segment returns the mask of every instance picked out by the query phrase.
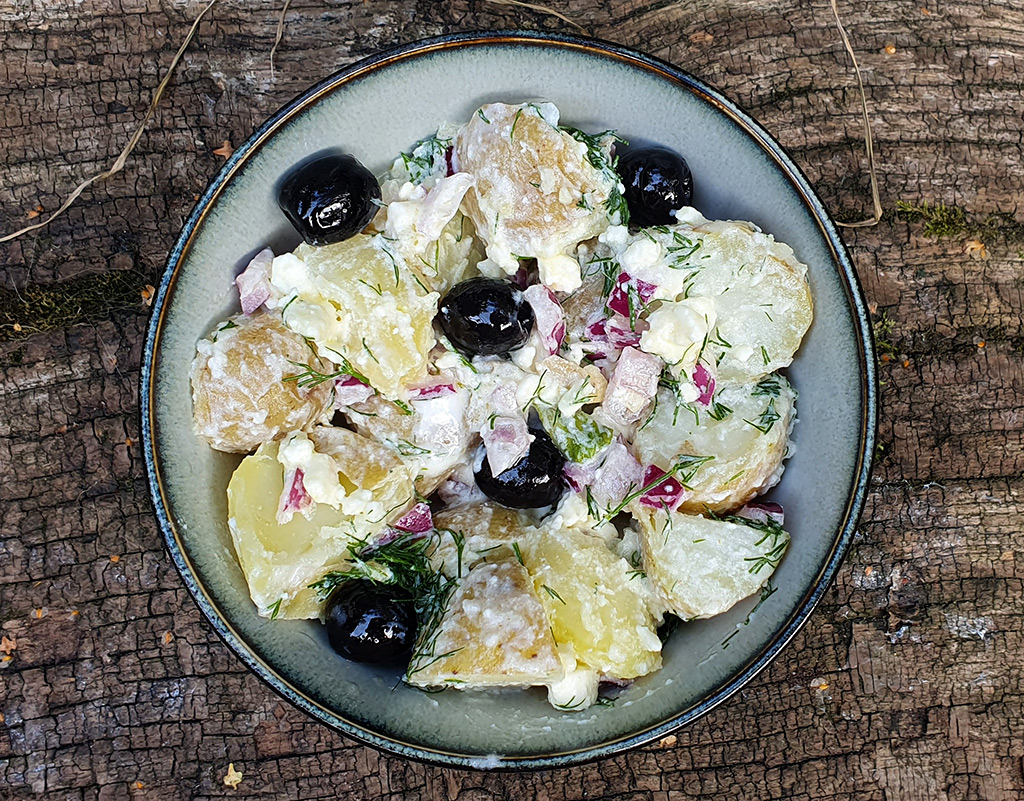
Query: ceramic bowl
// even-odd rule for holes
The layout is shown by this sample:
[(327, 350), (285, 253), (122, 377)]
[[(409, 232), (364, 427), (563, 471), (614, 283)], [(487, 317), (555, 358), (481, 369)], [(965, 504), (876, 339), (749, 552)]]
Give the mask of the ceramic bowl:
[[(142, 401), (146, 457), (154, 504), (172, 558), (199, 607), (237, 656), (282, 696), (324, 723), (382, 750), (442, 764), (482, 768), (538, 768), (573, 764), (657, 740), (725, 700), (781, 652), (826, 590), (850, 540), (863, 501), (874, 439), (875, 405), (874, 362), (866, 308), (850, 261), (832, 221), (798, 168), (766, 131), (725, 97), (673, 66), (615, 45), (569, 36), (517, 32), (457, 35), (414, 43), (359, 62), (326, 79), (275, 114), (231, 157), (196, 206), (173, 249), (154, 306), (144, 363)], [(192, 433), (189, 370), (197, 341), (239, 307), (232, 280), (254, 253), (268, 245), (281, 253), (299, 240), (276, 205), (274, 185), (291, 166), (323, 148), (340, 146), (376, 172), (443, 121), (463, 121), (484, 102), (539, 99), (555, 101), (565, 122), (590, 132), (613, 128), (633, 143), (651, 141), (683, 152), (696, 178), (695, 204), (707, 217), (749, 220), (793, 247), (808, 269), (817, 315), (789, 375), (800, 393), (795, 453), (773, 498), (785, 506), (793, 543), (772, 581), (778, 589), (753, 615), (754, 598), (715, 618), (684, 625), (668, 639), (663, 670), (633, 683), (612, 706), (565, 714), (551, 709), (541, 691), (427, 694), (399, 684), (397, 672), (349, 663), (334, 655), (316, 621), (271, 621), (258, 617), (231, 545), (224, 488), (239, 458), (213, 451)]]

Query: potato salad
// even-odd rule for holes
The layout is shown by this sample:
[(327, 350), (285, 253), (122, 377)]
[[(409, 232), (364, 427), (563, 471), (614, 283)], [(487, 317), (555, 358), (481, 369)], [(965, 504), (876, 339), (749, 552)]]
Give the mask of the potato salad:
[(806, 268), (790, 249), (750, 223), (706, 219), (692, 204), (694, 179), (683, 156), (662, 147), (630, 148), (611, 131), (587, 133), (563, 124), (552, 103), (495, 103), (415, 144), (380, 177), (340, 152), (295, 166), (280, 187), (279, 204), (304, 241), (291, 253), (259, 252), (236, 279), (241, 309), (198, 343), (192, 374), (195, 432), (217, 450), (245, 454), (226, 488), (233, 545), (259, 614), (272, 619), (319, 619), (338, 658), (397, 666), (407, 684), (424, 689), (544, 688), (552, 706), (571, 713), (599, 702), (612, 690), (661, 668), (665, 620), (689, 621), (722, 613), (765, 586), (789, 545), (782, 508), (759, 498), (781, 479), (796, 414), (796, 392), (784, 376), (813, 318)]

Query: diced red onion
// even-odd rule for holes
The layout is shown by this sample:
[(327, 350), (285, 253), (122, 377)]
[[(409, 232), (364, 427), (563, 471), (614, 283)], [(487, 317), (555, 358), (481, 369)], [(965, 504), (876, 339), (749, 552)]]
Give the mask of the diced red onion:
[(521, 417), (498, 417), (491, 421), (484, 422), (481, 433), (486, 452), (486, 456), (492, 475), (497, 476), (504, 472), (521, 460), (528, 453), (533, 437), (530, 435), (526, 420)]
[(570, 461), (566, 461), (563, 468), (563, 475), (567, 483), (573, 492), (579, 493), (592, 483), (596, 475), (596, 471), (592, 463), (581, 464)]
[(398, 520), (392, 526), (405, 532), (416, 533), (422, 533), (431, 530), (433, 527), (431, 510), (428, 504), (424, 502), (420, 502), (407, 512)]
[(628, 346), (622, 351), (607, 389), (602, 407), (612, 422), (622, 425), (628, 425), (638, 420), (646, 406), (656, 393), (663, 365), (660, 358)]
[(369, 556), (372, 558), (372, 552), (403, 537), (415, 540), (422, 539), (429, 529), (423, 532), (411, 532), (391, 526), (385, 526), (381, 532), (365, 550), (370, 552)]
[(584, 330), (584, 331), (589, 340), (606, 340), (606, 326), (607, 320), (603, 318), (587, 325)]
[(374, 389), (351, 376), (344, 376), (335, 380), (335, 388), (334, 409), (340, 409), (364, 402), (374, 395)]
[(619, 440), (615, 440), (606, 448), (603, 464), (597, 469), (591, 485), (592, 495), (601, 506), (611, 507), (618, 505), (631, 492), (642, 486), (643, 468), (624, 444)]
[(443, 379), (429, 385), (413, 388), (410, 391), (410, 396), (412, 400), (428, 400), (434, 398), (456, 393), (457, 389), (455, 385), (451, 380)]
[(784, 511), (782, 506), (778, 504), (770, 502), (753, 502), (745, 505), (737, 512), (737, 516), (752, 520), (759, 522), (766, 522), (769, 518), (780, 525), (784, 525)]
[(283, 491), (280, 497), (277, 518), (278, 523), (283, 525), (291, 520), (295, 512), (301, 512), (312, 504), (313, 500), (304, 487), (303, 480), (304, 473), (299, 467), (286, 471)]
[(529, 272), (526, 267), (521, 262), (516, 273), (512, 276), (511, 280), (521, 289), (525, 290), (529, 284)]
[(461, 464), (437, 489), (437, 495), (448, 507), (452, 507), (487, 501), (488, 499), (478, 487), (474, 478), (472, 468)]
[(509, 380), (497, 384), (492, 391), (487, 405), (489, 409), (501, 416), (515, 416), (520, 413), (517, 395), (517, 385)]
[(607, 302), (607, 307), (616, 313), (628, 318), (630, 317), (629, 288), (633, 286), (642, 304), (648, 303), (657, 290), (657, 286), (639, 279), (633, 279), (625, 272), (620, 272)]
[[(640, 504), (655, 508), (666, 508), (673, 511), (677, 509), (683, 498), (685, 487), (673, 476), (666, 478), (643, 494), (640, 499)], [(642, 486), (646, 487), (664, 477), (666, 473), (654, 464), (647, 467), (644, 473)]]
[(605, 337), (614, 349), (622, 349), (628, 347), (636, 347), (640, 342), (642, 333), (648, 329), (649, 325), (646, 320), (636, 320), (631, 328), (629, 318), (617, 314), (607, 320), (605, 326)]
[(708, 406), (711, 404), (715, 389), (716, 383), (714, 377), (699, 361), (696, 365), (693, 376), (693, 383), (701, 393), (696, 400), (703, 405)]
[(566, 332), (562, 307), (554, 294), (544, 284), (535, 284), (526, 288), (523, 293), (534, 312), (536, 330), (539, 334), (542, 342), (549, 354), (555, 354), (559, 351)]
[(271, 248), (266, 248), (255, 255), (243, 272), (236, 277), (235, 283), (239, 291), (240, 301), (243, 314), (247, 316), (251, 315), (270, 298), (271, 292), (270, 274), (274, 256)]

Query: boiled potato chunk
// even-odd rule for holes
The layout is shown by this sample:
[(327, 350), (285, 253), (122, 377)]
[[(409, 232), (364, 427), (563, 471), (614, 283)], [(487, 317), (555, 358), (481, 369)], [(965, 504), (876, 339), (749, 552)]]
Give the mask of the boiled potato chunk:
[(297, 373), (294, 362), (306, 362), (315, 357), (302, 337), (287, 328), (277, 314), (257, 313), (250, 317), (239, 315), (221, 323), (211, 335), (198, 343), (196, 356), (191, 366), (193, 397), (193, 420), (196, 433), (219, 451), (249, 453), (264, 442), (280, 438), (289, 432), (308, 428), (326, 414), (332, 403), (331, 381), (312, 386), (300, 386), (298, 381), (285, 379)]
[(460, 211), (444, 228), (440, 237), (421, 254), (417, 255), (410, 263), (417, 271), (423, 282), (430, 290), (443, 295), (460, 282), (479, 275), (475, 265), (484, 258), (480, 244), (474, 235), (474, 230), (471, 221)]
[(787, 549), (791, 537), (778, 524), (747, 521), (747, 524), (663, 511), (635, 505), (633, 510), (638, 526), (645, 570), (655, 589), (672, 612), (683, 619), (706, 618), (724, 612), (741, 600), (758, 591), (771, 576)]
[(515, 559), (496, 562), (482, 562), (473, 567), (459, 583), (437, 628), (422, 636), (407, 673), (407, 682), (419, 687), (452, 686), (462, 689), (514, 686), (529, 686), (557, 681), (562, 678), (563, 671), (544, 609), (525, 568)]
[(706, 364), (715, 365), (719, 379), (738, 382), (753, 381), (789, 365), (812, 321), (813, 305), (805, 266), (796, 257), (791, 248), (746, 222), (708, 220), (690, 207), (678, 211), (679, 224), (652, 227), (631, 235), (622, 225), (609, 228), (594, 247), (580, 246), (580, 256), (590, 274), (598, 270), (613, 278), (620, 271), (652, 286), (650, 301), (639, 313), (650, 321), (652, 329), (644, 333), (641, 347), (675, 366), (682, 362), (688, 372), (699, 355)]
[(755, 384), (737, 384), (720, 382), (710, 408), (694, 402), (678, 409), (670, 390), (660, 390), (657, 399), (657, 409), (637, 433), (634, 443), (638, 458), (645, 465), (654, 464), (666, 472), (684, 455), (713, 457), (700, 467), (686, 483), (690, 490), (686, 491), (679, 510), (698, 514), (707, 511), (719, 512), (734, 509), (778, 483), (788, 449), (788, 437), (795, 418), (795, 391), (783, 376), (772, 375)]
[[(315, 427), (308, 436), (315, 452), (309, 455), (307, 446), (293, 466), (303, 469), (306, 488), (316, 501), (340, 508), (350, 516), (349, 528), (359, 539), (369, 539), (379, 533), (386, 521), (395, 519), (414, 504), (415, 496), (410, 469), (386, 447), (346, 428)], [(282, 452), (305, 435), (297, 434), (282, 445)]]
[(753, 380), (789, 365), (812, 321), (813, 305), (804, 264), (798, 261), (792, 249), (748, 223), (705, 220), (696, 214), (692, 228), (684, 225), (674, 227), (701, 243), (700, 256), (690, 290), (690, 297), (714, 297), (717, 315), (717, 336), (712, 337), (704, 356), (718, 363), (718, 374), (721, 379), (738, 381)]
[(424, 288), (401, 258), (392, 253), (384, 237), (361, 234), (338, 243), (316, 248), (302, 243), (294, 253), (275, 258), (270, 280), (281, 297), (283, 320), (293, 330), (315, 342), (321, 354), (340, 364), (348, 363), (378, 391), (391, 398), (404, 398), (405, 388), (426, 376), (427, 355), (435, 342), (432, 325), (439, 295)]
[(348, 560), (348, 546), (354, 542), (348, 516), (328, 505), (316, 504), (311, 518), (296, 513), (286, 524), (277, 521), (278, 503), (284, 487), (284, 469), (278, 458), (279, 442), (270, 442), (261, 446), (255, 454), (244, 458), (232, 476), (228, 488), (229, 527), (236, 554), (248, 584), (251, 596), (261, 615), (285, 618), (311, 618), (317, 616), (321, 605), (315, 592), (307, 587), (330, 570), (343, 568)]
[(552, 104), (511, 105), (496, 103), (485, 105), (462, 127), (454, 142), (458, 169), (476, 178), (462, 205), (485, 243), (488, 260), (505, 274), (514, 275), (519, 268), (519, 258), (537, 257), (542, 282), (555, 291), (572, 291), (581, 284), (579, 264), (567, 253), (580, 241), (596, 236), (609, 225), (609, 212), (605, 205), (619, 181), (612, 170), (595, 168), (587, 156), (603, 157), (589, 152), (587, 145), (557, 127), (558, 112)]
[(603, 679), (632, 679), (661, 668), (661, 642), (657, 634), (657, 622), (650, 608), (649, 592), (641, 573), (608, 548), (602, 537), (577, 529), (562, 528), (555, 530), (542, 530), (524, 542), (521, 552), (547, 614), (558, 647), (570, 646), (578, 663), (597, 671)]
[(435, 529), (442, 535), (438, 545), (431, 556), (431, 560), (436, 569), (449, 576), (461, 577), (481, 561), (500, 561), (512, 557), (528, 536), (517, 511), (488, 502), (445, 509), (434, 516), (433, 520)]

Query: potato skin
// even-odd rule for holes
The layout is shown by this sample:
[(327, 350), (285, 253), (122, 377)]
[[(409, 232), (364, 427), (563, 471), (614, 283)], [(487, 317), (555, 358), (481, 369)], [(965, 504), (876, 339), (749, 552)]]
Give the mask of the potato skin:
[(329, 412), (333, 399), (333, 382), (327, 381), (315, 386), (299, 386), (299, 382), (283, 380), (301, 371), (295, 363), (307, 363), (315, 357), (302, 337), (286, 327), (277, 314), (259, 312), (249, 317), (238, 315), (218, 325), (209, 337), (200, 341), (191, 368), (194, 431), (216, 450), (248, 454), (265, 442), (278, 440), (290, 432), (309, 429)]

